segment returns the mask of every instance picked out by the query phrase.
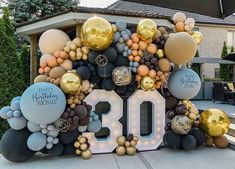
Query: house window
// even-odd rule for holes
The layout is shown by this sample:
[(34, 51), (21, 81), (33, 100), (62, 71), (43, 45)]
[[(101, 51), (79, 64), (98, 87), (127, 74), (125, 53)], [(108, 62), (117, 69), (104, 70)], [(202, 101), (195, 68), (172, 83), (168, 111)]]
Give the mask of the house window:
[(235, 46), (235, 31), (228, 31), (227, 36), (227, 43), (229, 47)]

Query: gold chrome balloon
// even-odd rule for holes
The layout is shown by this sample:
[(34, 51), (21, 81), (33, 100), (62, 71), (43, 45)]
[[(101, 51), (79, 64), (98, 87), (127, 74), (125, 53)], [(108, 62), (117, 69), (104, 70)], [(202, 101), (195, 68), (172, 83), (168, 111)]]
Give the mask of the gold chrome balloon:
[(146, 76), (142, 78), (141, 83), (141, 88), (144, 90), (148, 91), (149, 90), (153, 90), (155, 86), (155, 80), (147, 76)]
[(80, 93), (81, 86), (82, 82), (80, 77), (77, 73), (71, 72), (67, 72), (69, 73), (65, 73), (62, 77), (60, 83), (60, 87), (63, 91), (64, 93), (71, 94)]
[(112, 43), (114, 33), (111, 25), (108, 21), (103, 18), (94, 16), (94, 17), (88, 19), (83, 25), (81, 29), (81, 39), (83, 44), (93, 50), (98, 51), (104, 50), (106, 48)]
[(230, 122), (230, 121), (228, 117), (225, 112), (222, 111), (218, 109), (210, 109), (203, 111), (199, 119), (199, 124), (203, 131), (208, 135), (214, 137), (220, 136), (224, 134), (229, 130)]
[(137, 26), (137, 33), (139, 37), (143, 40), (148, 41), (152, 41), (152, 39), (156, 36), (157, 30), (157, 26), (155, 22), (153, 20), (149, 19), (144, 19), (140, 21)]
[(125, 155), (126, 151), (126, 150), (125, 146), (120, 146), (119, 144), (116, 148), (116, 154), (120, 156), (121, 156)]
[(90, 159), (92, 155), (92, 151), (89, 149), (86, 150), (81, 152), (81, 155), (83, 159)]
[(194, 31), (192, 35), (193, 38), (196, 42), (198, 46), (203, 40), (203, 36), (202, 33), (198, 31)]
[(158, 49), (156, 53), (156, 55), (159, 59), (160, 58), (164, 57), (164, 50), (160, 49)]

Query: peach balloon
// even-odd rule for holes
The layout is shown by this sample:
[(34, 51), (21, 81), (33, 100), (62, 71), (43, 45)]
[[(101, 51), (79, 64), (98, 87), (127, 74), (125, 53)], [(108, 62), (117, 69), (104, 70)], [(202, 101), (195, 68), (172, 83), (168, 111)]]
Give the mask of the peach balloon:
[(145, 65), (140, 65), (137, 70), (138, 74), (141, 76), (146, 76), (149, 72), (149, 68)]
[(58, 65), (57, 60), (55, 57), (51, 57), (47, 59), (47, 62), (48, 66), (53, 67), (57, 66)]
[(156, 75), (156, 71), (152, 69), (153, 70), (150, 70), (148, 74), (150, 76), (148, 77), (155, 78)]
[(60, 57), (64, 59), (67, 59), (68, 57), (68, 53), (67, 53), (64, 51), (60, 51), (59, 56)]
[(140, 81), (141, 80), (141, 76), (137, 74), (136, 77), (136, 81)]
[(54, 57), (59, 58), (60, 56), (60, 54), (61, 50), (56, 50), (53, 54)]
[(131, 47), (133, 48), (131, 49), (138, 50), (139, 46), (137, 43), (133, 43)]
[(56, 29), (51, 29), (44, 32), (39, 39), (39, 45), (40, 51), (44, 54), (52, 54), (57, 50), (63, 50), (66, 45), (67, 41), (71, 40), (70, 39), (68, 35), (64, 32), (60, 30)]
[(141, 58), (140, 56), (135, 56), (134, 59), (134, 61), (139, 62)]
[(161, 71), (164, 72), (169, 71), (171, 67), (169, 60), (165, 58), (163, 58), (159, 60), (158, 63)]
[(169, 36), (169, 37), (166, 42), (164, 47), (164, 51), (166, 56), (169, 60), (175, 64), (182, 65), (180, 64), (185, 64), (190, 61), (192, 60), (195, 55), (197, 50), (197, 46), (196, 42), (192, 37), (192, 36), (185, 32), (179, 32)]
[(154, 44), (150, 43), (149, 45), (148, 43), (147, 50), (148, 52), (152, 54), (155, 54), (157, 50), (157, 48)]
[(133, 50), (132, 53), (133, 56), (137, 56), (138, 55), (138, 51), (137, 50)]
[(131, 55), (129, 55), (128, 58), (130, 61), (133, 61), (134, 57)]
[(184, 22), (178, 22), (177, 24), (176, 22), (175, 28), (177, 32), (182, 32), (186, 29), (184, 29), (185, 25)]
[(140, 40), (139, 45), (140, 50), (145, 50), (147, 47), (147, 43), (143, 41), (141, 41)]
[(133, 42), (130, 38), (127, 42), (127, 46), (129, 46), (129, 48), (132, 44)]
[(51, 68), (47, 66), (47, 67), (44, 68), (44, 72), (47, 73), (49, 73), (51, 69)]
[(138, 33), (135, 33), (131, 35), (131, 39), (134, 40), (132, 41), (136, 43), (139, 42), (140, 39), (139, 38), (137, 34)]

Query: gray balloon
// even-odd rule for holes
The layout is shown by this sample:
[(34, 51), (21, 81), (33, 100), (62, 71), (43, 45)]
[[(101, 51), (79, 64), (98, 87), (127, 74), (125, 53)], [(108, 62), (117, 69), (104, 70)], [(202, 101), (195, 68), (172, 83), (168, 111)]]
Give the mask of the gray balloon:
[(21, 116), (17, 118), (15, 117), (11, 118), (7, 120), (11, 128), (15, 130), (20, 130), (25, 128), (27, 124), (27, 120), (22, 116)]
[(94, 121), (88, 124), (88, 131), (95, 133), (99, 131), (101, 128), (102, 127), (101, 122), (100, 120), (95, 120), (97, 121)]
[(41, 128), (39, 124), (36, 124), (30, 121), (28, 121), (27, 126), (27, 128), (30, 130), (28, 131), (35, 132), (41, 131)]
[(41, 83), (36, 83), (32, 85), (28, 88), (26, 89), (21, 98), (20, 104), (21, 110), (24, 116), (30, 121), (37, 124), (48, 124), (52, 123), (58, 119), (63, 113), (66, 106), (66, 99), (64, 94), (60, 88), (53, 84), (44, 82), (39, 82)]
[(0, 117), (4, 119), (8, 119), (7, 112), (10, 111), (11, 111), (11, 107), (10, 106), (7, 106), (3, 107), (0, 111)]
[(27, 141), (27, 145), (29, 148), (30, 149), (34, 151), (38, 151), (42, 149), (46, 146), (47, 142), (47, 138), (46, 135), (45, 135), (40, 132), (36, 132), (32, 134), (31, 134), (28, 139)]
[(78, 131), (81, 132), (85, 132), (86, 131), (88, 126), (78, 126)]
[(191, 99), (197, 95), (200, 90), (201, 86), (201, 82), (200, 78), (197, 73), (190, 69), (186, 68), (182, 68), (172, 73), (169, 78), (168, 83), (168, 88), (171, 94), (175, 97), (179, 99)]

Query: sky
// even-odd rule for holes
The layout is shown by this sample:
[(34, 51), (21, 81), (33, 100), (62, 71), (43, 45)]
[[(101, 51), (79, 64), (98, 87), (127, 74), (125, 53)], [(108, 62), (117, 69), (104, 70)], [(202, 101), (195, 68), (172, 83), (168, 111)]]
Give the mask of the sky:
[(92, 7), (106, 7), (117, 1), (118, 0), (80, 0), (80, 4), (81, 6)]

